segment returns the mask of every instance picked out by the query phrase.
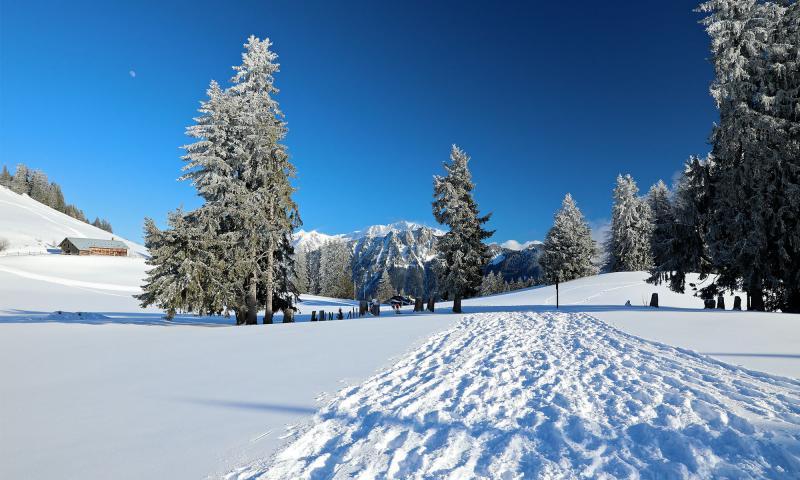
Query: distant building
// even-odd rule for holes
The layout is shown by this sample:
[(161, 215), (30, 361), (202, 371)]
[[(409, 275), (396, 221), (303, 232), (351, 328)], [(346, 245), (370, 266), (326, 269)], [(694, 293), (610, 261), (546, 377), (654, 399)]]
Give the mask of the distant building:
[(128, 246), (123, 242), (116, 240), (109, 240), (72, 237), (67, 237), (59, 245), (64, 255), (93, 255), (116, 256), (127, 256), (128, 250)]

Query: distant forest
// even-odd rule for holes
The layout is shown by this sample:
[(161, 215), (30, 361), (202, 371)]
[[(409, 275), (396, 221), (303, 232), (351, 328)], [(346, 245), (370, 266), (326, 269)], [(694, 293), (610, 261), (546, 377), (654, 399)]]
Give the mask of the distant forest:
[(37, 201), (74, 218), (113, 234), (112, 226), (108, 220), (97, 217), (91, 223), (86, 217), (83, 211), (73, 204), (67, 204), (60, 186), (55, 182), (50, 182), (47, 175), (39, 170), (32, 170), (23, 164), (18, 164), (14, 175), (10, 174), (7, 167), (3, 165), (0, 175), (0, 186), (4, 186), (19, 194), (25, 194)]

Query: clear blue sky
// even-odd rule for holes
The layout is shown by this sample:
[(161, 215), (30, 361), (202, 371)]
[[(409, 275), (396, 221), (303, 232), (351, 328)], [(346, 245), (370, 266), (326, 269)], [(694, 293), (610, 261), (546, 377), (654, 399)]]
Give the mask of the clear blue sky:
[(297, 197), (306, 228), (336, 233), (403, 219), (435, 224), (430, 210), (432, 174), (440, 173), (451, 143), (459, 143), (470, 155), (480, 210), (494, 213), (489, 227), (498, 230), (493, 241), (542, 239), (566, 191), (571, 192), (590, 221), (599, 223), (610, 216), (610, 194), (617, 173), (632, 173), (643, 191), (660, 178), (669, 182), (689, 154), (706, 154), (708, 133), (717, 114), (707, 91), (712, 76), (706, 36), (693, 10), (697, 1), (565, 2), (318, 2), (304, 1), (160, 2), (0, 1), (0, 164), (24, 163), (45, 171), (87, 215), (107, 217), (120, 235), (139, 241), (143, 217), (152, 216), (162, 224), (168, 211), (182, 205), (190, 209), (199, 203), (190, 184), (177, 182), (184, 135), (211, 78), (227, 83), (248, 34), (272, 38), (282, 68), (276, 80), (290, 131), (286, 141), (299, 172)]

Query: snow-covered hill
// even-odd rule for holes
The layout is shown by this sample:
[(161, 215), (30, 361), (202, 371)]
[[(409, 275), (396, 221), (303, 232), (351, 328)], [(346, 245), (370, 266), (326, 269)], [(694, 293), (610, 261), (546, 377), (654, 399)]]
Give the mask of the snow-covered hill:
[(8, 241), (9, 245), (6, 251), (0, 254), (34, 254), (45, 253), (49, 250), (55, 249), (64, 238), (69, 236), (78, 237), (121, 240), (129, 246), (131, 252), (140, 255), (146, 255), (146, 250), (143, 246), (120, 237), (73, 218), (36, 201), (25, 195), (18, 194), (5, 187), (0, 186), (0, 237)]

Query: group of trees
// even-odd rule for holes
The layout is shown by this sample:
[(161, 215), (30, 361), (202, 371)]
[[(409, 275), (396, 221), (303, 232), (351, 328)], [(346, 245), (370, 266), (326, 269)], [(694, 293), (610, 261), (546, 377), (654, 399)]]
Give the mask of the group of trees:
[[(702, 298), (712, 298), (723, 290), (743, 290), (747, 295), (749, 309), (800, 312), (800, 4), (796, 1), (732, 0), (712, 0), (702, 3), (698, 10), (707, 14), (704, 23), (711, 38), (711, 58), (716, 74), (710, 90), (721, 115), (711, 134), (711, 152), (704, 160), (692, 155), (671, 191), (662, 181), (653, 186), (646, 197), (641, 198), (631, 176), (619, 176), (614, 194), (611, 229), (605, 245), (607, 271), (650, 270), (652, 283), (666, 282), (673, 291), (685, 292), (688, 272), (699, 272), (701, 280), (712, 276), (697, 292)], [(572, 209), (566, 200), (545, 245), (542, 261), (546, 277), (564, 279), (575, 275), (566, 273), (566, 265), (577, 263), (586, 267), (581, 274), (587, 274), (590, 254), (558, 256), (566, 249), (554, 247), (565, 243), (573, 246), (588, 242), (584, 228), (574, 228), (572, 241), (559, 240), (570, 230), (558, 226), (567, 221), (565, 212)]]
[(505, 280), (503, 276), (500, 272), (490, 272), (484, 276), (480, 288), (480, 295), (482, 296), (508, 292), (528, 288), (536, 284), (533, 278), (518, 278), (510, 280)]
[(153, 268), (149, 271), (140, 300), (144, 306), (156, 304), (173, 316), (179, 310), (204, 314), (234, 313), (238, 324), (256, 324), (258, 310), (265, 309), (264, 323), (272, 323), (273, 297), (286, 297), (298, 289), (291, 282), (297, 278), (290, 235), (301, 224), (297, 206), (292, 198), (295, 169), (282, 142), (288, 130), (274, 95), (278, 92), (274, 84), (274, 74), (278, 71), (277, 56), (270, 48), (272, 42), (251, 36), (246, 43), (241, 65), (236, 66), (229, 87), (224, 89), (215, 81), (211, 82), (194, 124), (187, 129), (187, 134), (197, 141), (184, 147), (185, 174), (180, 179), (191, 181), (204, 203), (199, 208), (189, 212), (178, 210), (169, 214), (167, 230), (160, 230), (150, 218), (145, 220), (145, 242), (152, 256), (148, 262)]
[(0, 186), (6, 187), (19, 194), (27, 194), (30, 198), (79, 220), (112, 233), (113, 229), (109, 221), (96, 217), (92, 223), (87, 219), (83, 211), (74, 205), (66, 203), (61, 187), (55, 182), (50, 182), (47, 175), (39, 170), (33, 170), (22, 164), (18, 164), (15, 172), (12, 176), (5, 164), (0, 172)]
[[(690, 158), (672, 195), (671, 208), (660, 208), (662, 230), (654, 235), (654, 263), (652, 282), (668, 281), (673, 290), (684, 291), (686, 272), (698, 272), (703, 276), (715, 274), (714, 281), (699, 292), (702, 297), (711, 298), (720, 290), (742, 290), (747, 292), (749, 309), (800, 312), (800, 137), (800, 4), (795, 1), (713, 0), (702, 3), (698, 10), (707, 14), (704, 23), (711, 38), (712, 62), (716, 73), (710, 90), (721, 116), (711, 135), (712, 150), (706, 159)], [(672, 221), (673, 228), (664, 226)]]

